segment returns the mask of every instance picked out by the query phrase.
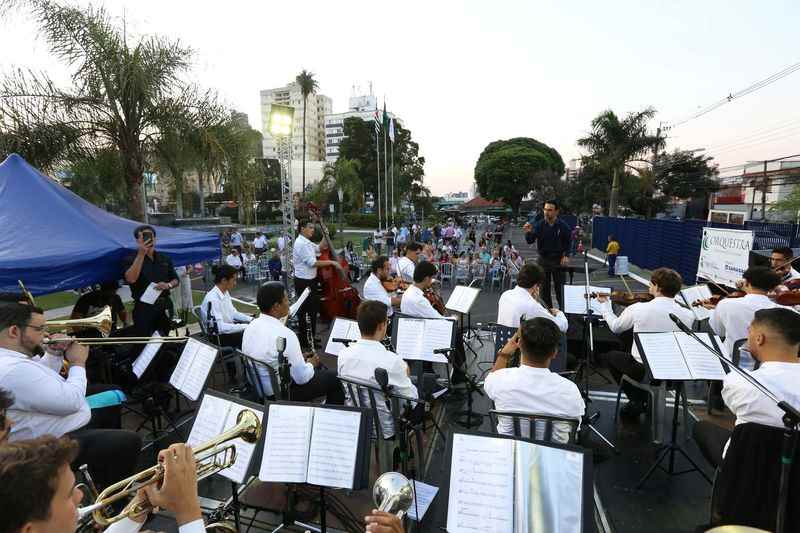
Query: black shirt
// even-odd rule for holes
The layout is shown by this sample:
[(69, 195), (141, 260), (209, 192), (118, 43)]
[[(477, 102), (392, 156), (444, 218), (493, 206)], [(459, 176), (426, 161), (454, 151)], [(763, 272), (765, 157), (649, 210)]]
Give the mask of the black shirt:
[[(134, 283), (129, 283), (133, 299), (138, 302), (148, 287), (150, 283), (169, 282), (173, 280), (178, 280), (171, 258), (167, 255), (154, 252), (152, 261), (149, 256), (145, 255), (139, 277)], [(135, 260), (135, 255), (131, 255), (123, 261), (123, 273), (129, 269)], [(169, 296), (169, 290), (165, 290), (160, 294), (159, 298), (164, 298)]]
[(116, 329), (119, 313), (125, 310), (124, 304), (118, 294), (114, 294), (108, 297), (101, 291), (92, 291), (81, 296), (76, 302), (73, 308), (73, 314), (79, 314), (82, 318), (93, 316), (101, 311), (106, 306), (111, 307), (112, 317), (112, 329)]
[(571, 232), (569, 226), (558, 217), (553, 225), (548, 224), (545, 219), (543, 219), (535, 223), (531, 232), (525, 234), (526, 242), (531, 245), (536, 239), (539, 253), (545, 256), (562, 256), (568, 253), (570, 246), (570, 236)]

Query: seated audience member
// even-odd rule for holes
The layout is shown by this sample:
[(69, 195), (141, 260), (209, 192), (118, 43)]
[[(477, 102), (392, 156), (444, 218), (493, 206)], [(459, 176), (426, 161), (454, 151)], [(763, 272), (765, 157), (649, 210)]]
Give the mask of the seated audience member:
[(230, 254), (226, 256), (225, 263), (235, 269), (242, 274), (243, 278), (245, 273), (244, 264), (242, 258), (237, 248), (232, 248)]
[[(76, 479), (70, 467), (78, 455), (78, 443), (66, 437), (43, 436), (32, 440), (11, 443), (0, 447), (0, 498), (3, 508), (0, 518), (0, 533), (70, 533), (76, 530), (79, 506), (84, 494), (76, 485)], [(158, 454), (164, 469), (164, 481), (160, 487), (151, 485), (140, 491), (136, 498), (148, 500), (151, 505), (166, 509), (174, 513), (179, 533), (204, 533), (205, 529), (198, 498), (196, 468), (191, 448), (183, 444), (175, 444)], [(125, 518), (105, 529), (105, 533), (134, 533), (140, 530), (147, 515), (137, 521)]]
[[(575, 383), (549, 370), (550, 363), (557, 354), (561, 333), (555, 323), (550, 319), (539, 317), (522, 323), (519, 330), (498, 353), (494, 366), (485, 381), (484, 388), (488, 397), (494, 401), (496, 409), (503, 411), (530, 413), (564, 418), (579, 419), (585, 413), (585, 404)], [(553, 430), (553, 440), (567, 443), (569, 430), (562, 424), (555, 423)], [(500, 434), (513, 435), (513, 421), (500, 416), (497, 429)], [(506, 368), (509, 360), (519, 347), (521, 351), (521, 363), (519, 367)], [(523, 434), (529, 429), (521, 427)]]
[(261, 256), (265, 252), (268, 241), (266, 236), (260, 232), (257, 232), (253, 244), (254, 251), (256, 256)]
[[(288, 315), (289, 309), (288, 297), (283, 285), (278, 282), (268, 282), (261, 286), (258, 292), (257, 301), (261, 314), (248, 325), (244, 333), (242, 347), (243, 353), (271, 367), (278, 373), (278, 353), (276, 344), (277, 338), (284, 338), (286, 345), (284, 353), (290, 366), (291, 382), (289, 388), (290, 399), (294, 401), (308, 401), (324, 395), (328, 404), (342, 405), (344, 401), (344, 393), (335, 372), (324, 367), (316, 354), (304, 359), (299, 340), (295, 333), (281, 322), (281, 318)], [(261, 383), (266, 395), (269, 396), (278, 393), (272, 389), (266, 369), (259, 369)]]
[[(388, 325), (387, 304), (373, 300), (365, 300), (358, 306), (357, 317), (361, 339), (340, 351), (338, 357), (338, 373), (340, 377), (348, 378), (379, 386), (374, 376), (376, 368), (382, 368), (387, 371), (388, 383), (393, 393), (412, 398), (418, 398), (418, 391), (409, 378), (409, 367), (401, 357), (385, 348), (380, 341), (385, 337)], [(388, 438), (394, 435), (395, 431), (392, 417), (381, 395), (376, 395), (377, 407), (384, 437)]]
[[(598, 299), (602, 306), (602, 315), (613, 333), (618, 334), (631, 330), (635, 333), (680, 331), (678, 327), (671, 319), (669, 315), (674, 314), (688, 327), (692, 326), (694, 319), (692, 311), (677, 304), (674, 299), (682, 287), (682, 278), (676, 271), (666, 268), (659, 268), (654, 271), (650, 279), (649, 293), (655, 297), (651, 301), (635, 303), (629, 306), (618, 316), (614, 314), (611, 302), (606, 296), (600, 295)], [(643, 381), (647, 372), (637, 351), (635, 356), (630, 352), (612, 351), (604, 354), (603, 358), (613, 377), (620, 384), (624, 374), (637, 381)], [(623, 382), (621, 387), (630, 401), (620, 410), (623, 415), (636, 417), (647, 410), (647, 393)]]
[[(37, 307), (11, 303), (0, 307), (0, 385), (14, 397), (14, 402), (5, 414), (13, 423), (9, 436), (10, 441), (26, 440), (48, 434), (59, 436), (69, 434), (80, 443), (79, 460), (89, 466), (98, 483), (103, 485), (116, 481), (133, 473), (141, 444), (141, 437), (133, 432), (116, 429), (104, 429), (98, 410), (91, 410), (86, 399), (87, 385), (85, 365), (88, 354), (88, 346), (68, 342), (48, 346), (48, 353), (41, 360), (34, 360), (34, 354), (42, 353), (42, 343), (46, 327), (43, 311)], [(68, 376), (64, 380), (59, 374), (64, 358), (69, 362)]]
[[(237, 272), (235, 268), (228, 265), (214, 266), (214, 278), (215, 286), (205, 296), (200, 308), (200, 315), (208, 330), (212, 331), (215, 327), (219, 337), (219, 345), (241, 349), (243, 333), (247, 325), (253, 320), (251, 316), (241, 313), (234, 307), (230, 292), (237, 286)], [(209, 316), (209, 305), (211, 312)]]
[[(127, 322), (127, 312), (121, 298), (117, 293), (119, 286), (117, 281), (103, 282), (98, 290), (94, 290), (81, 296), (76, 302), (71, 313), (70, 319), (80, 319), (94, 316), (102, 311), (106, 306), (110, 307), (112, 314), (112, 331), (116, 330), (118, 321), (121, 321), (123, 328)], [(84, 336), (84, 331), (82, 330), (80, 336)]]

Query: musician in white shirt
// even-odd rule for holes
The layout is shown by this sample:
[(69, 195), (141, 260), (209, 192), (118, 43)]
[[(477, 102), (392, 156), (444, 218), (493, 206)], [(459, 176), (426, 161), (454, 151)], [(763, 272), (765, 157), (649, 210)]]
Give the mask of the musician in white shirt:
[[(0, 519), (4, 531), (32, 533), (69, 533), (76, 530), (78, 515), (77, 510), (85, 494), (76, 485), (76, 480), (70, 466), (78, 457), (78, 443), (66, 437), (58, 438), (48, 435), (37, 439), (17, 442), (0, 447), (0, 500), (3, 506), (3, 515)], [(158, 485), (150, 485), (143, 489), (149, 504), (171, 511), (175, 516), (179, 533), (204, 533), (205, 529), (198, 497), (195, 459), (191, 448), (183, 444), (175, 444), (159, 453), (159, 463), (164, 467), (164, 482)], [(105, 529), (105, 533), (136, 533), (141, 529), (147, 517), (146, 513), (136, 520), (125, 518)]]
[(298, 234), (292, 250), (294, 270), (294, 286), (297, 294), (302, 294), (306, 287), (310, 289), (310, 294), (298, 311), (298, 317), (300, 329), (300, 341), (305, 350), (312, 350), (315, 346), (308, 346), (308, 332), (309, 326), (314, 344), (319, 342), (316, 338), (316, 326), (320, 303), (317, 287), (317, 268), (327, 266), (333, 266), (341, 277), (346, 276), (340, 264), (332, 260), (317, 260), (320, 253), (320, 246), (310, 240), (314, 233), (315, 229), (314, 223), (305, 219), (298, 221)]
[(371, 262), (371, 274), (364, 283), (363, 294), (365, 300), (375, 300), (384, 303), (388, 309), (388, 316), (391, 317), (394, 311), (393, 306), (400, 306), (401, 301), (401, 297), (394, 292), (390, 293), (384, 288), (382, 282), (389, 280), (389, 262), (387, 256), (380, 256)]
[[(338, 372), (339, 376), (356, 380), (376, 386), (375, 371), (379, 367), (387, 370), (388, 384), (394, 393), (414, 399), (418, 398), (418, 391), (409, 378), (409, 367), (401, 357), (385, 348), (380, 341), (385, 337), (388, 326), (387, 306), (383, 302), (372, 300), (365, 300), (358, 306), (357, 317), (361, 339), (340, 351), (338, 355)], [(376, 397), (377, 407), (384, 437), (389, 438), (395, 434), (395, 428), (391, 414), (387, 407), (382, 394), (378, 393)]]
[[(281, 322), (281, 318), (289, 314), (289, 302), (284, 286), (279, 282), (268, 282), (260, 287), (257, 297), (257, 301), (261, 314), (247, 326), (243, 336), (242, 353), (270, 366), (280, 376), (277, 346), (277, 338), (285, 338), (285, 350), (283, 354), (289, 364), (291, 382), (289, 388), (289, 399), (295, 401), (308, 401), (325, 395), (327, 403), (340, 405), (344, 403), (344, 394), (335, 372), (324, 367), (317, 355), (312, 353), (308, 358), (304, 358), (300, 342), (296, 334)], [(261, 383), (266, 396), (270, 396), (278, 392), (273, 390), (266, 369), (259, 368)]]
[(429, 262), (421, 262), (416, 266), (414, 274), (413, 283), (404, 293), (401, 300), (401, 313), (416, 317), (425, 318), (442, 318), (442, 315), (434, 308), (426, 297), (423, 291), (431, 287), (433, 283), (433, 279), (437, 272), (436, 266)]
[[(766, 295), (780, 284), (780, 275), (770, 268), (764, 267), (752, 267), (744, 271), (742, 289), (747, 294), (740, 298), (727, 298), (720, 300), (716, 306), (706, 303), (705, 308), (712, 309), (709, 319), (709, 325), (716, 334), (724, 338), (724, 344), (726, 353), (733, 355), (733, 348), (736, 341), (747, 337), (747, 329), (751, 322), (756, 311), (760, 309), (779, 307), (776, 303)], [(741, 360), (739, 364), (752, 369), (753, 362), (746, 357)]]
[[(494, 366), (484, 382), (484, 389), (488, 397), (494, 401), (497, 410), (530, 413), (565, 418), (580, 419), (585, 411), (585, 404), (575, 383), (549, 370), (550, 364), (557, 354), (562, 334), (554, 322), (544, 316), (524, 321), (519, 330), (498, 353)], [(555, 423), (552, 439), (559, 442), (567, 442), (569, 429), (565, 424)], [(513, 435), (513, 422), (505, 417), (499, 417), (497, 431), (502, 434)], [(521, 362), (518, 368), (507, 368), (508, 362), (517, 349), (521, 350)], [(530, 430), (526, 427), (520, 427), (524, 435)]]
[[(599, 295), (598, 300), (602, 305), (602, 315), (612, 333), (619, 334), (630, 330), (634, 333), (679, 331), (678, 327), (668, 316), (673, 313), (688, 327), (692, 326), (694, 319), (693, 312), (677, 304), (674, 299), (682, 287), (682, 278), (676, 271), (666, 268), (658, 268), (652, 274), (648, 291), (654, 297), (652, 301), (635, 303), (629, 306), (617, 317), (614, 313), (610, 300), (604, 295)], [(622, 374), (641, 382), (645, 377), (645, 368), (640, 359), (630, 353), (619, 351), (611, 351), (603, 355), (606, 364), (617, 383), (621, 383)], [(647, 393), (622, 382), (623, 390), (630, 401), (620, 411), (626, 415), (635, 417), (646, 410)]]
[(562, 311), (555, 309), (547, 310), (538, 300), (541, 283), (544, 278), (544, 271), (538, 264), (528, 263), (522, 266), (518, 274), (517, 286), (504, 292), (499, 299), (497, 323), (504, 326), (516, 328), (520, 326), (520, 319), (524, 316), (528, 319), (539, 317), (544, 317), (554, 322), (562, 333), (566, 333), (568, 326), (567, 318)]
[(793, 280), (800, 279), (800, 274), (797, 270), (793, 268), (792, 263), (794, 256), (792, 248), (788, 247), (780, 247), (772, 250), (770, 258), (770, 265), (781, 277), (781, 283), (785, 283)]
[(413, 282), (414, 270), (419, 260), (418, 254), (422, 249), (422, 245), (416, 242), (409, 242), (405, 248), (405, 255), (399, 259), (398, 266), (398, 272), (402, 280), (410, 283)]
[(206, 326), (206, 330), (217, 335), (218, 345), (233, 347), (239, 349), (242, 344), (242, 335), (247, 325), (252, 321), (252, 317), (240, 312), (234, 307), (230, 292), (237, 286), (237, 274), (236, 269), (228, 265), (214, 266), (215, 286), (205, 295), (200, 308), (201, 319)]

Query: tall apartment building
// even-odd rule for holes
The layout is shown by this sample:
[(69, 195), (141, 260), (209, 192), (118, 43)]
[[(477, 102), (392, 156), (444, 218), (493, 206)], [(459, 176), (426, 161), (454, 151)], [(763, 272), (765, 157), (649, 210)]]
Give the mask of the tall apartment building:
[[(294, 123), (292, 139), (293, 159), (302, 160), (303, 134), (303, 98), (299, 85), (294, 81), (283, 87), (260, 91), (263, 141), (263, 158), (277, 158), (276, 144), (269, 132), (269, 116), (272, 104), (288, 105), (294, 107)], [(312, 94), (308, 96), (306, 111), (307, 115), (306, 126), (306, 161), (325, 161), (324, 128), (324, 118), (332, 112), (332, 99), (320, 94)]]
[[(377, 99), (374, 95), (352, 96), (349, 101), (349, 111), (342, 113), (330, 114), (326, 117), (324, 122), (325, 138), (325, 160), (328, 162), (335, 162), (339, 156), (339, 145), (345, 137), (343, 127), (344, 120), (348, 118), (359, 118), (365, 121), (373, 121), (375, 112), (378, 108)], [(387, 111), (388, 116), (394, 119), (398, 125), (403, 126), (402, 121), (392, 113)], [(382, 117), (382, 110), (379, 115)]]

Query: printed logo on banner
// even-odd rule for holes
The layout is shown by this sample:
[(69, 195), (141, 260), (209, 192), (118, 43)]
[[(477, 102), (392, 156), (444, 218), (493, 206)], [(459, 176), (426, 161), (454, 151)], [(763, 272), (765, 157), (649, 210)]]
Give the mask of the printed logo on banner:
[(745, 230), (736, 230), (716, 228), (704, 228), (701, 243), (701, 249), (697, 276), (730, 286), (734, 286), (748, 266), (749, 254), (753, 244), (753, 232)]

